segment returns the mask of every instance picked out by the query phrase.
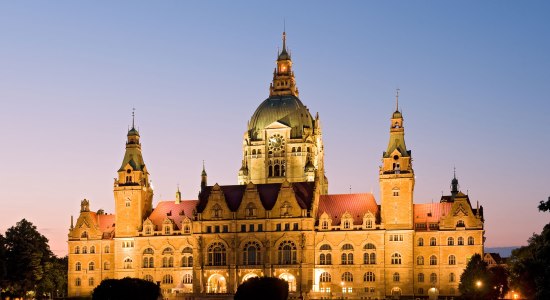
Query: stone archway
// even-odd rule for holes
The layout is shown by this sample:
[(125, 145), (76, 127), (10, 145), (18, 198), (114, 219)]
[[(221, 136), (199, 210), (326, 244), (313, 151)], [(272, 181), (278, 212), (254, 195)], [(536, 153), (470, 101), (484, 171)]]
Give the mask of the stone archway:
[(283, 273), (279, 275), (279, 278), (284, 280), (287, 281), (287, 282), (289, 286), (289, 292), (295, 292), (296, 290), (296, 277), (293, 275), (289, 273)]
[(219, 274), (214, 274), (209, 277), (207, 284), (207, 293), (227, 293), (227, 281), (224, 276), (223, 276)]
[(399, 287), (394, 287), (393, 289), (392, 287), (391, 294), (391, 299), (400, 299), (402, 291), (401, 290)]
[(243, 282), (244, 282), (251, 278), (258, 277), (259, 277), (256, 273), (250, 272), (252, 273), (247, 273), (247, 274), (243, 276), (242, 281)]
[(436, 300), (438, 299), (439, 291), (437, 288), (433, 287), (428, 290), (428, 295), (430, 300)]

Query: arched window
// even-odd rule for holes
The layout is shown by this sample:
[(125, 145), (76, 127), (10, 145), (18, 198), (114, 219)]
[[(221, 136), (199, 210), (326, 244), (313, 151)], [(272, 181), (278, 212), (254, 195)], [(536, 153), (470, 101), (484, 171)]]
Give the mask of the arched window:
[(396, 282), (400, 282), (400, 274), (397, 272), (396, 271), (393, 275), (393, 281)]
[(103, 267), (104, 270), (110, 270), (110, 262), (106, 261), (105, 260)]
[(425, 279), (425, 277), (423, 273), (419, 273), (417, 277), (418, 277), (418, 281), (419, 283), (423, 283)]
[(124, 259), (124, 263), (123, 265), (124, 269), (132, 269), (132, 259), (128, 257)]
[(171, 233), (171, 228), (172, 230), (171, 226), (164, 226), (164, 234), (166, 235), (170, 235)]
[(450, 273), (449, 276), (449, 282), (454, 282), (456, 281), (456, 277), (454, 273)]
[(77, 246), (75, 248), (75, 254), (80, 254), (80, 248), (81, 247)]
[(418, 256), (417, 259), (417, 265), (424, 265), (424, 257), (422, 256)]
[(353, 260), (353, 255), (352, 250), (353, 252), (354, 248), (351, 244), (347, 243), (349, 244), (344, 244), (341, 248), (341, 249), (343, 252), (341, 255), (341, 264), (344, 265), (351, 265), (354, 263)]
[(87, 254), (88, 253), (87, 248), (88, 247), (84, 246), (82, 248), (82, 252), (83, 254)]
[(423, 238), (419, 238), (418, 240), (418, 244), (416, 245), (420, 246), (423, 246), (424, 244), (424, 239)]
[(247, 204), (246, 209), (246, 216), (248, 217), (252, 217), (256, 216), (256, 206), (251, 202)]
[(75, 265), (75, 271), (81, 271), (81, 263), (79, 262), (78, 261)]
[(163, 262), (162, 265), (163, 268), (169, 268), (173, 267), (174, 259), (172, 256), (164, 256), (162, 262)]
[(353, 282), (353, 277), (352, 273), (348, 272), (345, 272), (343, 273), (341, 278), (343, 282)]
[(375, 275), (374, 273), (369, 271), (364, 274), (364, 281), (367, 282), (374, 282), (375, 280)]
[(297, 262), (297, 248), (293, 241), (284, 241), (282, 242), (281, 242), (278, 248), (278, 258), (279, 264), (285, 265), (292, 264), (296, 264)]
[(367, 218), (369, 219), (366, 219), (365, 223), (365, 227), (369, 229), (372, 228), (373, 228), (373, 220), (371, 218)]
[(88, 238), (88, 233), (85, 231), (83, 231), (81, 235), (81, 238)]
[(350, 229), (351, 225), (351, 222), (349, 220), (345, 220), (344, 223), (344, 229)]
[(215, 218), (221, 218), (222, 216), (222, 209), (220, 205), (216, 204), (212, 209), (212, 217)]
[(90, 262), (88, 266), (88, 270), (91, 271), (93, 271), (95, 268), (95, 264), (94, 262)]
[(454, 238), (452, 237), (448, 237), (447, 242), (448, 246), (453, 246), (454, 244)]
[(375, 245), (371, 243), (367, 243), (367, 245), (366, 243), (363, 249), (366, 250), (376, 250), (376, 246)]
[(173, 277), (171, 275), (167, 274), (163, 276), (162, 284), (172, 284), (173, 282)]
[(456, 257), (454, 255), (450, 255), (448, 259), (449, 266), (450, 265), (456, 265)]
[(94, 278), (92, 277), (91, 276), (88, 280), (89, 287), (90, 286), (94, 286)]
[(457, 241), (457, 245), (464, 245), (464, 238), (462, 237), (458, 237)]
[(154, 254), (154, 250), (151, 248), (146, 248), (143, 252), (144, 255), (147, 254), (153, 255)]
[(146, 274), (148, 275), (145, 275), (143, 279), (150, 282), (154, 282), (154, 277), (153, 279), (152, 275)]
[(75, 281), (75, 286), (81, 286), (81, 279), (80, 278), (76, 278)]
[(469, 238), (468, 236), (468, 245), (474, 245), (474, 238), (470, 236)]
[(430, 265), (437, 265), (437, 257), (435, 255), (431, 255), (433, 256), (430, 256)]
[(109, 253), (110, 252), (110, 248), (109, 245), (106, 245), (104, 248), (104, 253)]
[(189, 247), (185, 247), (182, 252), (182, 256), (181, 265), (183, 267), (192, 267), (193, 265), (193, 259), (192, 252), (193, 254), (193, 249)]
[(320, 250), (330, 250), (328, 251), (332, 250), (330, 245), (328, 244), (323, 244), (320, 248)]
[(192, 284), (192, 280), (193, 278), (191, 274), (185, 274), (183, 277), (183, 281), (181, 281), (185, 284)]
[(172, 248), (168, 247), (164, 249), (162, 253), (164, 255), (173, 255), (173, 251), (174, 252)]
[(435, 273), (431, 273), (430, 276), (430, 283), (437, 283), (437, 274)]
[(437, 245), (437, 241), (435, 237), (431, 237), (433, 238), (430, 238), (430, 246), (435, 246)]
[(257, 265), (261, 264), (261, 248), (259, 243), (254, 241), (250, 241), (245, 244), (243, 251), (243, 264), (246, 265)]
[(95, 246), (91, 246), (90, 248), (90, 252), (91, 254), (95, 254)]
[(363, 264), (372, 264), (370, 265), (376, 264), (376, 255), (375, 251), (376, 249), (375, 245), (371, 243), (367, 243), (363, 248), (364, 251), (366, 251), (363, 255)]
[(402, 263), (402, 258), (401, 254), (397, 253), (393, 253), (391, 257), (391, 264), (394, 265), (401, 265)]
[(329, 228), (329, 222), (325, 220), (326, 221), (322, 221), (321, 226), (322, 230), (328, 230)]
[(222, 243), (218, 242), (214, 242), (216, 243), (211, 244), (208, 249), (208, 265), (213, 266), (219, 266), (226, 265), (226, 249), (225, 247)]
[(322, 282), (331, 282), (331, 276), (328, 272), (324, 272), (322, 273), (321, 273), (319, 281)]
[(353, 246), (350, 244), (344, 244), (341, 249), (344, 250), (354, 250)]
[(456, 227), (465, 227), (465, 224), (463, 220), (458, 220), (457, 225), (456, 223)]

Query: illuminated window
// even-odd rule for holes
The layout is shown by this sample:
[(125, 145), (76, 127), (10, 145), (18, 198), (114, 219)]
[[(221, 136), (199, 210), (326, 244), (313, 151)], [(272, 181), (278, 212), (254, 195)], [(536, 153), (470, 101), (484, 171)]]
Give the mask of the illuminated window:
[(323, 282), (331, 282), (331, 275), (327, 272), (322, 272), (320, 276), (320, 280), (318, 281)]
[(345, 272), (343, 273), (341, 278), (343, 282), (353, 282), (353, 277), (352, 273), (348, 272)]
[(163, 276), (162, 284), (172, 284), (173, 282), (173, 277), (171, 275), (167, 274)]
[(290, 264), (296, 264), (297, 262), (297, 248), (293, 241), (284, 241), (282, 242), (281, 242), (278, 248), (278, 260), (279, 264), (287, 265)]
[(191, 274), (185, 274), (183, 278), (183, 281), (181, 281), (185, 284), (192, 284), (192, 280), (193, 278)]
[(226, 265), (226, 250), (225, 245), (219, 242), (218, 242), (211, 244), (208, 249), (208, 265), (213, 266), (221, 266)]
[(243, 264), (246, 265), (257, 265), (261, 264), (261, 248), (259, 243), (254, 241), (250, 241), (245, 244), (243, 251)]

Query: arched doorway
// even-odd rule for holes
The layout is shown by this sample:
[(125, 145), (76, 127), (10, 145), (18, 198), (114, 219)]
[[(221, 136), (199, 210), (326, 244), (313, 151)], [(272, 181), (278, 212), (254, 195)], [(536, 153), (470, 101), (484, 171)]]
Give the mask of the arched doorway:
[(428, 290), (429, 299), (432, 300), (437, 300), (438, 298), (439, 292), (437, 288), (433, 287)]
[(289, 286), (289, 291), (291, 292), (295, 292), (296, 290), (296, 280), (295, 276), (289, 273), (283, 273), (279, 275), (279, 278), (284, 280), (287, 281), (287, 282)]
[(244, 282), (251, 278), (258, 277), (260, 277), (257, 274), (253, 273), (249, 273), (245, 275), (244, 275), (242, 279), (242, 282)]
[(394, 287), (393, 289), (392, 287), (391, 294), (391, 298), (394, 299), (400, 299), (401, 293), (401, 289), (398, 287)]
[(209, 277), (207, 287), (207, 293), (227, 293), (227, 283), (225, 277), (219, 274), (214, 274)]

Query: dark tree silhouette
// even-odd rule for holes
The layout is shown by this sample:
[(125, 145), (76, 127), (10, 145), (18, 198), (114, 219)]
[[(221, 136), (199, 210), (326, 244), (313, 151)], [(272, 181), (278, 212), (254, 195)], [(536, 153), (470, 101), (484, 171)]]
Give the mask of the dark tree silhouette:
[(162, 299), (160, 287), (152, 282), (136, 278), (131, 278), (127, 277), (122, 279), (111, 279), (103, 280), (94, 290), (92, 296), (92, 300), (118, 300), (122, 299), (143, 300), (153, 300)]
[(255, 300), (259, 299), (264, 300), (288, 300), (288, 284), (285, 280), (277, 278), (271, 277), (255, 277), (249, 279), (241, 284), (238, 288), (236, 293), (234, 296), (234, 300)]

